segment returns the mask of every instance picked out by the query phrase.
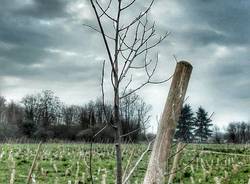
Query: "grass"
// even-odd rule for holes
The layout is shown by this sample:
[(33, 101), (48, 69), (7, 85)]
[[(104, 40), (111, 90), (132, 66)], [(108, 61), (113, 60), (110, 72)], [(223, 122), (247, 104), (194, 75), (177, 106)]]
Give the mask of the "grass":
[[(215, 179), (221, 180), (221, 183), (234, 184), (247, 183), (250, 177), (250, 147), (241, 145), (201, 145), (189, 144), (183, 152), (179, 165), (180, 169), (176, 176), (175, 183), (192, 183), (192, 179), (197, 183), (215, 183)], [(76, 180), (80, 183), (90, 183), (89, 162), (89, 150), (90, 146), (87, 144), (43, 144), (33, 173), (36, 183), (43, 184), (62, 184), (75, 183)], [(27, 176), (38, 146), (37, 144), (2, 144), (0, 147), (0, 184), (5, 184), (10, 183), (11, 174), (15, 169), (15, 184), (22, 184), (26, 182)], [(114, 184), (115, 168), (115, 153), (114, 146), (109, 144), (93, 144), (92, 171), (94, 183), (100, 183), (105, 178), (107, 184)], [(133, 158), (128, 168), (129, 171), (134, 164), (147, 147), (147, 145), (139, 144), (123, 145), (123, 164), (124, 169), (130, 157)], [(130, 183), (141, 183), (146, 170), (149, 154), (149, 152), (142, 161), (131, 178)]]

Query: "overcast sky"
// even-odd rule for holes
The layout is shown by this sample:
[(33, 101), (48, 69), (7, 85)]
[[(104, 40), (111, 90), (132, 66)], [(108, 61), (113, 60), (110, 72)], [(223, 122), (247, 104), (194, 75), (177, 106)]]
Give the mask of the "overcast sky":
[[(100, 76), (102, 60), (107, 58), (100, 35), (82, 26), (83, 23), (96, 25), (95, 18), (87, 0), (1, 0), (0, 13), (0, 93), (10, 99), (18, 101), (26, 94), (35, 93), (45, 89), (51, 89), (65, 102), (69, 104), (83, 104), (100, 96)], [(210, 113), (215, 112), (213, 122), (221, 127), (232, 121), (241, 120), (250, 121), (250, 10), (250, 1), (246, 0), (157, 0), (149, 14), (150, 20), (155, 20), (159, 32), (170, 31), (171, 33), (163, 43), (154, 50), (159, 53), (159, 68), (157, 72), (157, 78), (163, 79), (171, 75), (174, 70), (175, 62), (172, 56), (176, 55), (179, 60), (188, 60), (194, 67), (187, 95), (189, 97), (187, 102), (191, 104), (195, 111), (200, 104)], [(139, 92), (148, 104), (152, 104), (153, 108), (151, 120), (154, 130), (156, 126), (156, 116), (161, 114), (168, 93), (169, 83), (161, 85), (148, 86)], [(131, 17), (136, 10), (143, 9), (148, 4), (148, 0), (139, 0), (135, 8), (127, 12), (126, 17)], [(144, 82), (139, 72), (136, 79), (137, 83)], [(111, 90), (106, 87), (107, 98), (111, 96)], [(109, 80), (107, 75), (106, 83), (108, 87)]]

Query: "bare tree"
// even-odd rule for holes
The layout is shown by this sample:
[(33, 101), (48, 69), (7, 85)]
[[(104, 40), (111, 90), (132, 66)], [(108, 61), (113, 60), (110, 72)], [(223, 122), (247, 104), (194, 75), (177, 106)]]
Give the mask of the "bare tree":
[(10, 124), (14, 125), (18, 125), (22, 119), (23, 115), (23, 110), (21, 106), (13, 101), (11, 101), (7, 106), (6, 112), (7, 116), (7, 122)]
[(133, 140), (139, 136), (142, 132), (146, 138), (146, 129), (149, 128), (149, 121), (151, 117), (149, 113), (151, 109), (151, 106), (147, 104), (146, 103), (138, 94), (134, 93), (128, 96), (127, 96), (121, 100), (120, 105), (120, 116), (122, 123), (122, 127), (123, 133), (122, 137), (126, 138), (127, 139)]
[(78, 122), (79, 116), (80, 112), (79, 114), (80, 109), (81, 108), (75, 105), (72, 105), (68, 106), (64, 105), (62, 108), (62, 115), (63, 121), (67, 127), (69, 127)]
[[(84, 25), (100, 33), (104, 42), (111, 70), (110, 74), (111, 78), (111, 83), (113, 87), (113, 115), (114, 123), (112, 126), (114, 129), (116, 134), (115, 138), (116, 156), (116, 184), (122, 184), (122, 163), (121, 140), (122, 128), (119, 111), (120, 107), (120, 100), (140, 89), (148, 84), (157, 84), (168, 81), (169, 79), (161, 81), (154, 81), (153, 76), (156, 70), (158, 62), (158, 54), (156, 57), (155, 63), (149, 56), (149, 51), (163, 41), (169, 33), (167, 32), (163, 35), (159, 37), (156, 36), (155, 24), (150, 22), (148, 19), (148, 14), (155, 0), (151, 1), (146, 9), (138, 12), (138, 15), (129, 20), (127, 19), (126, 14), (132, 12), (127, 12), (134, 7), (138, 0), (132, 0), (128, 1), (116, 0), (103, 1), (97, 0), (90, 0), (91, 5), (92, 7), (97, 21), (98, 27), (91, 25)], [(129, 89), (133, 80), (133, 71), (141, 70), (145, 71), (146, 80), (128, 92), (127, 89)], [(123, 90), (121, 93), (121, 86), (123, 86)], [(114, 28), (111, 30), (106, 28)], [(128, 74), (130, 78), (127, 78)]]
[(33, 95), (27, 95), (21, 100), (23, 101), (21, 101), (24, 106), (25, 118), (27, 120), (34, 121), (32, 122), (37, 122), (39, 109), (38, 103), (38, 99), (37, 96)]
[(4, 122), (6, 118), (6, 113), (5, 115), (6, 107), (6, 99), (2, 96), (0, 96), (0, 123)]
[(216, 124), (213, 128), (213, 133), (212, 138), (214, 143), (221, 144), (223, 140), (223, 134), (220, 130), (220, 129)]
[(23, 98), (22, 103), (24, 104), (25, 120), (27, 120), (35, 123), (38, 128), (38, 130), (36, 133), (46, 136), (47, 136), (49, 127), (54, 124), (58, 124), (61, 120), (61, 109), (62, 105), (58, 97), (55, 96), (53, 92), (49, 90), (46, 90), (41, 93), (39, 93), (35, 95), (29, 95)]
[(58, 97), (55, 96), (53, 92), (49, 90), (44, 90), (40, 95), (40, 100), (39, 98), (40, 103), (39, 106), (39, 111), (41, 112), (42, 120), (42, 125), (45, 130), (52, 124), (54, 123), (55, 124), (58, 122), (61, 115), (61, 103)]

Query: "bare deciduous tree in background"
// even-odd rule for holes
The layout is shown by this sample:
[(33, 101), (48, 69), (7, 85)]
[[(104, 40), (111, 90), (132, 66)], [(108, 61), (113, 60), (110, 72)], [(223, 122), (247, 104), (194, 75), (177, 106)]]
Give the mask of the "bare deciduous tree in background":
[[(156, 31), (154, 22), (151, 24), (148, 19), (148, 14), (155, 0), (150, 1), (146, 9), (145, 10), (139, 11), (137, 15), (130, 20), (127, 20), (127, 13), (132, 13), (128, 11), (135, 6), (138, 0), (109, 0), (109, 2), (97, 0), (90, 0), (91, 5), (92, 7), (97, 21), (98, 27), (91, 25), (84, 25), (100, 33), (104, 42), (109, 61), (111, 68), (111, 81), (114, 93), (113, 106), (113, 113), (114, 123), (112, 126), (116, 133), (115, 139), (116, 155), (116, 184), (122, 184), (122, 157), (121, 146), (122, 128), (119, 111), (120, 111), (120, 100), (140, 89), (148, 84), (159, 84), (168, 81), (169, 79), (161, 81), (153, 81), (153, 76), (156, 70), (158, 62), (158, 55), (155, 60), (149, 58), (149, 51), (163, 41), (169, 33), (167, 32), (163, 35), (159, 37), (156, 36)], [(145, 70), (146, 79), (143, 83), (129, 91), (133, 78), (132, 72), (140, 70)], [(125, 89), (121, 92), (121, 88)]]

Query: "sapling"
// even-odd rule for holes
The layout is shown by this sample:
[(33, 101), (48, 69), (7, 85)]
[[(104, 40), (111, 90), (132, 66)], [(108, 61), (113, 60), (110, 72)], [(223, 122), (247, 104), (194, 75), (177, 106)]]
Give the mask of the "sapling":
[(58, 184), (58, 177), (56, 177), (54, 183), (54, 184)]
[(103, 175), (102, 173), (102, 177), (101, 184), (106, 184), (106, 178), (107, 176), (105, 172)]
[(15, 180), (16, 172), (16, 166), (15, 161), (13, 161), (12, 172), (11, 173), (10, 184), (14, 184)]
[(235, 174), (238, 173), (239, 169), (239, 165), (237, 164), (232, 164), (233, 170), (234, 175)]
[(195, 184), (194, 178), (191, 176), (190, 178), (191, 184)]
[(77, 165), (77, 167), (75, 177), (75, 184), (78, 184), (79, 182), (79, 175), (80, 165), (78, 160)]
[(73, 166), (69, 167), (65, 170), (65, 176), (67, 176), (71, 175), (71, 171), (72, 167)]
[(56, 173), (58, 172), (58, 169), (56, 163), (53, 163), (53, 168)]
[(218, 167), (220, 165), (220, 161), (218, 157), (217, 160), (216, 166)]
[(82, 175), (81, 179), (82, 183), (85, 183), (85, 172), (83, 172)]
[(195, 173), (193, 165), (191, 163), (190, 167), (193, 174)]
[(217, 177), (214, 177), (215, 184), (221, 184), (221, 178)]
[(32, 174), (31, 178), (32, 184), (36, 184), (36, 178), (35, 174)]

